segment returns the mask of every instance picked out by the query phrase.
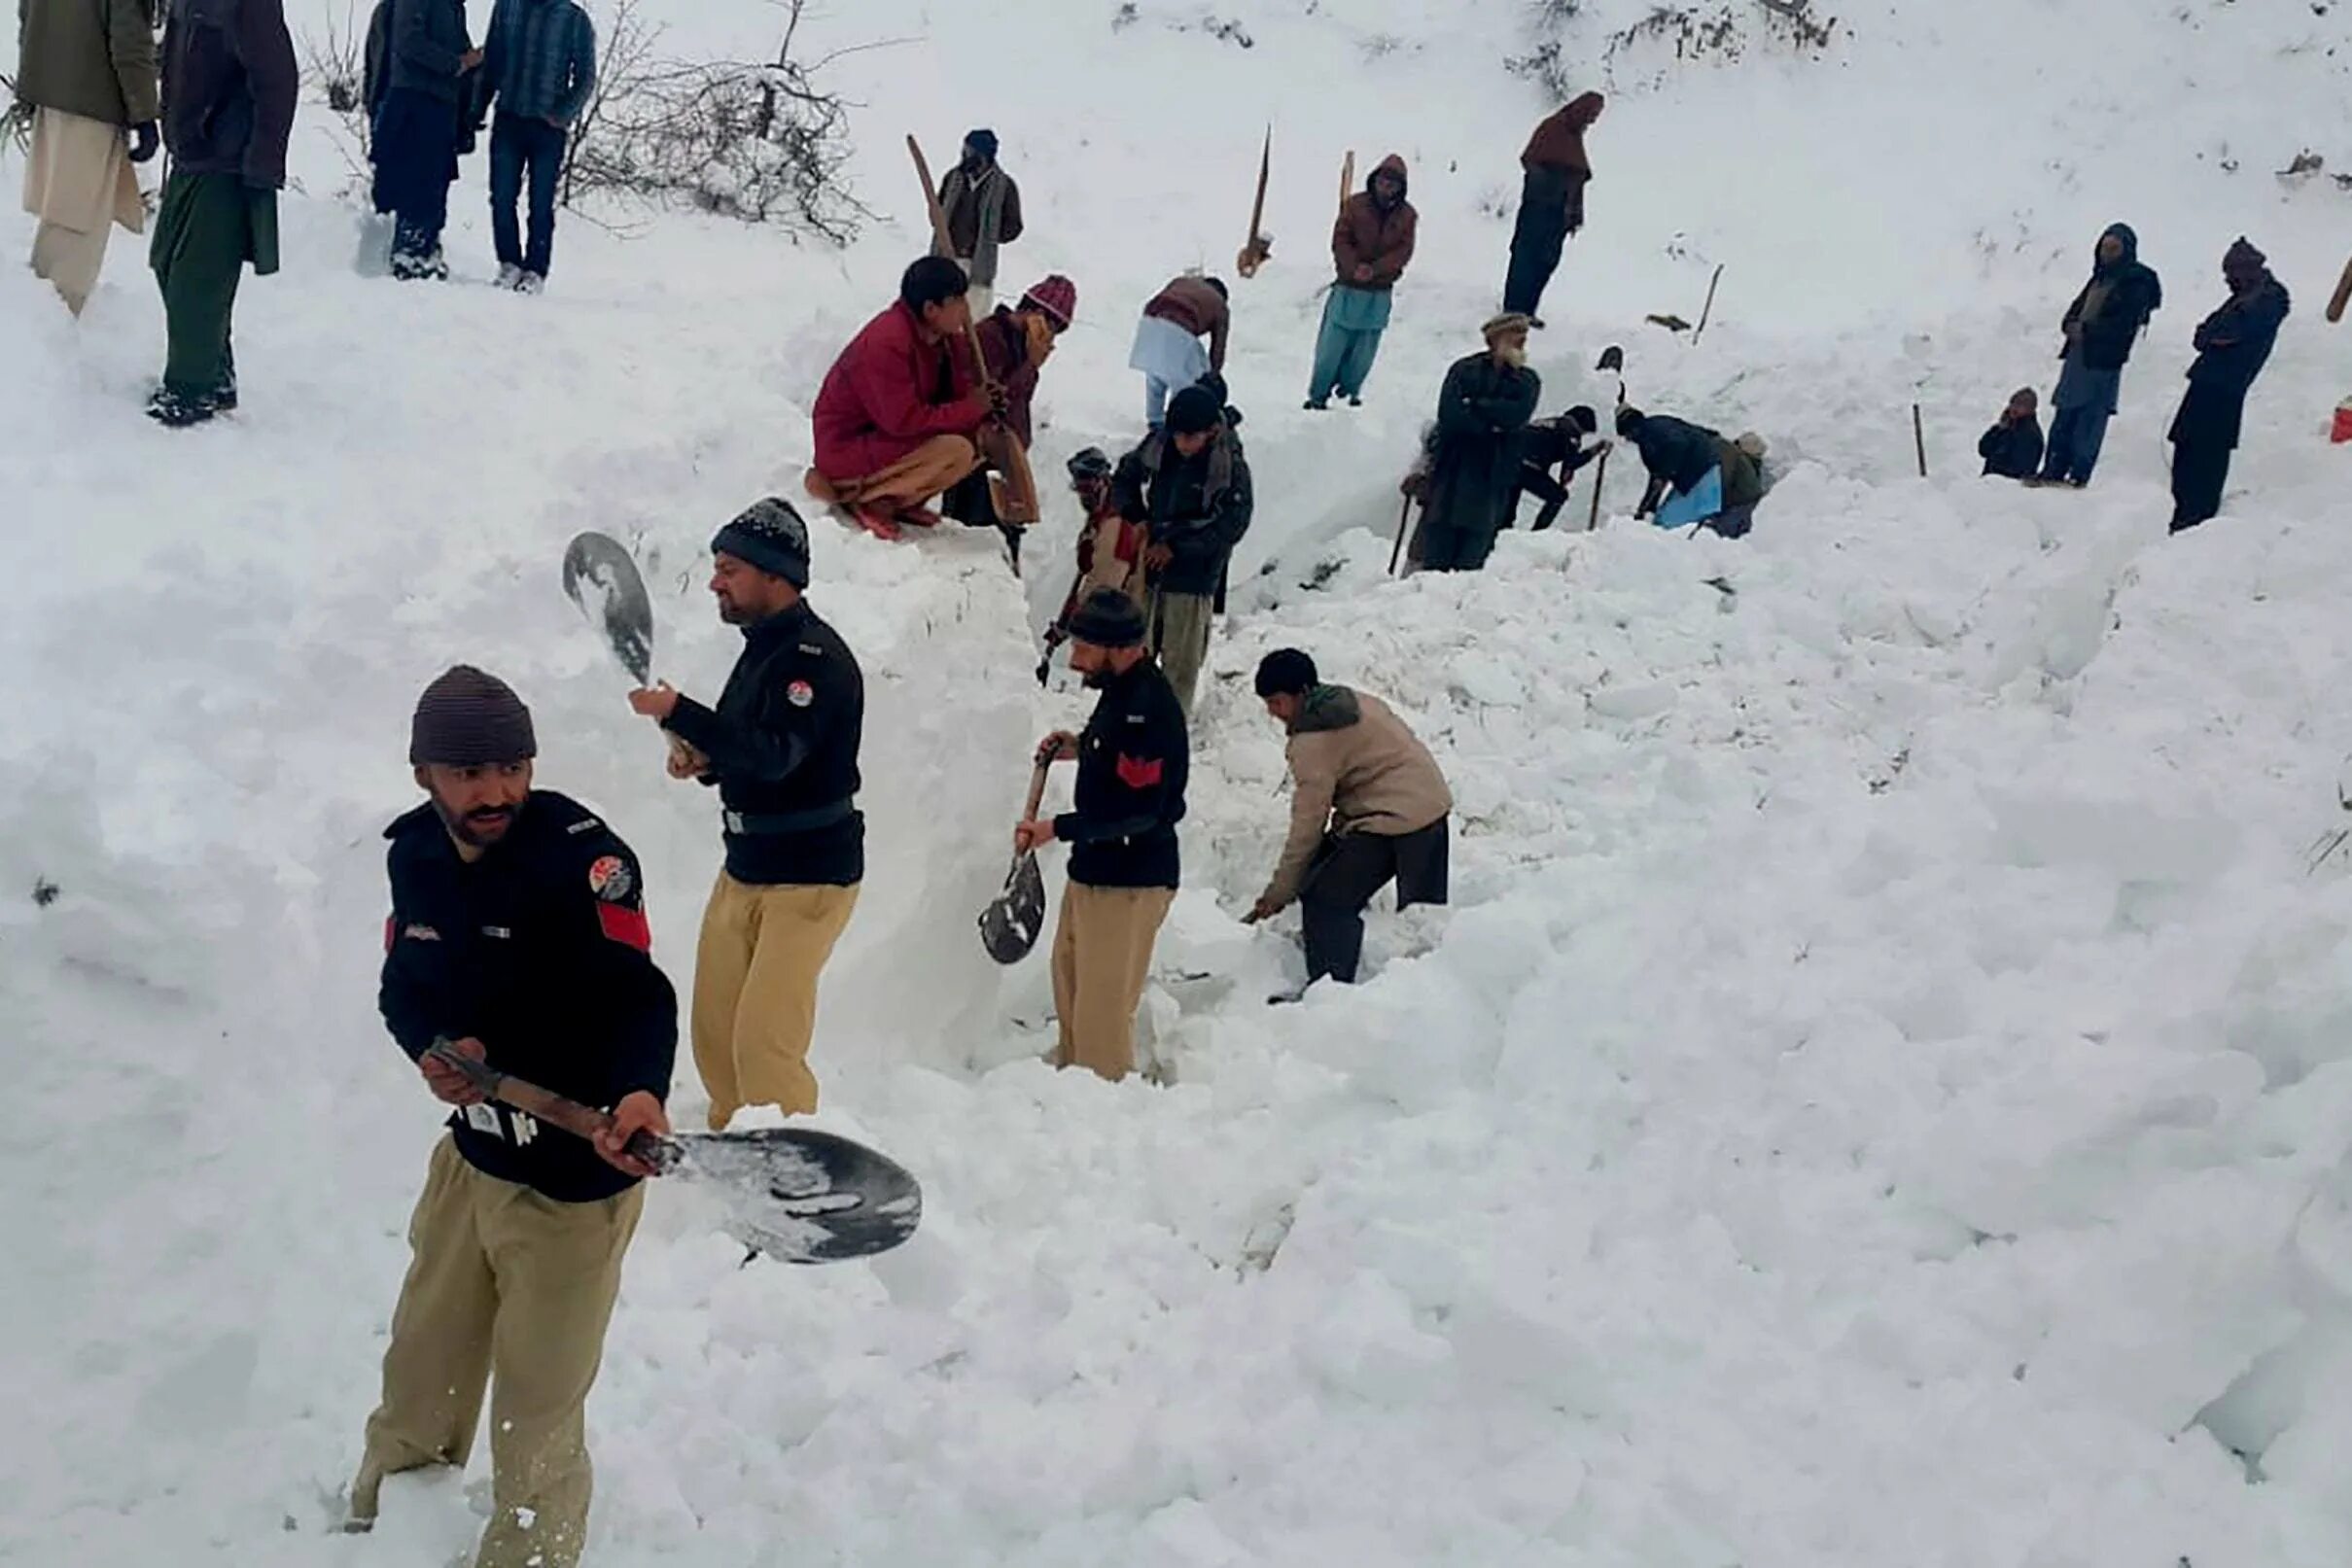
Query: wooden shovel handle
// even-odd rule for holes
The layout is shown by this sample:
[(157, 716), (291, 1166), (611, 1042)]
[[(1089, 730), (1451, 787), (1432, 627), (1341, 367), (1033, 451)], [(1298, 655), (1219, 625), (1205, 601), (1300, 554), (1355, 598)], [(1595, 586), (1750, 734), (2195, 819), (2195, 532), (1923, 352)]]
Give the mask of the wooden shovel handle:
[(1048, 776), (1049, 764), (1040, 760), (1034, 766), (1022, 818), (1023, 821), (1034, 820), (1040, 806)]
[[(614, 1119), (608, 1114), (526, 1081), (511, 1076), (458, 1052), (439, 1040), (425, 1054), (454, 1069), (488, 1098), (590, 1141), (611, 1127)], [(642, 1132), (631, 1138), (626, 1150), (661, 1173), (675, 1166), (681, 1151), (675, 1142)]]

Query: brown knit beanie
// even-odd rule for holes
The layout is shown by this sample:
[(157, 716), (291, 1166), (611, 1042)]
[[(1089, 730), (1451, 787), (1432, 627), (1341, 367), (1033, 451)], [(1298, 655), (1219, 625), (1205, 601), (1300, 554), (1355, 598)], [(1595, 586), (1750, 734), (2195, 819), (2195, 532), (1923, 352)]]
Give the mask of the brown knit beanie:
[(536, 756), (535, 735), (529, 712), (515, 692), (502, 680), (472, 666), (457, 665), (434, 680), (422, 693), (413, 714), (409, 761), (416, 765), (474, 766), (522, 761)]

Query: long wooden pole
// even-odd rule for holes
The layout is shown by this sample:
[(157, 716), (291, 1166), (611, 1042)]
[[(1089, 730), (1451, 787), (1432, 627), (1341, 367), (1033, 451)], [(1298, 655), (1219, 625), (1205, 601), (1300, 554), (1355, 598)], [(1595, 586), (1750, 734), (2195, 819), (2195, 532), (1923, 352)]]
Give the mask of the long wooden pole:
[(1407, 535), (1407, 526), (1415, 499), (1408, 491), (1404, 499), (1387, 573), (1392, 576), (1396, 575)]
[(1923, 429), (1920, 405), (1915, 401), (1912, 405), (1912, 409), (1914, 432), (1914, 443), (1919, 476), (1923, 479), (1928, 477), (1927, 458), (1924, 446)]
[[(1003, 473), (1005, 484), (995, 501), (1000, 521), (1019, 528), (1036, 523), (1040, 515), (1035, 480), (1025, 449), (1017, 435), (1000, 416), (992, 415), (983, 425), (981, 450)], [(909, 133), (905, 141), (921, 183), (933, 231), (936, 253), (954, 259), (946, 216), (927, 160), (914, 135)], [(974, 323), (967, 318), (964, 333), (981, 388), (994, 393), (997, 384), (989, 371)]]
[(1592, 532), (1597, 530), (1598, 513), (1602, 498), (1607, 464), (1611, 449), (1604, 449), (1597, 460), (1587, 531)]
[(1702, 315), (1694, 332), (1692, 341), (1695, 346), (1703, 333), (1711, 314), (1711, 308), (1724, 268), (1723, 263), (1718, 263), (1712, 274)]

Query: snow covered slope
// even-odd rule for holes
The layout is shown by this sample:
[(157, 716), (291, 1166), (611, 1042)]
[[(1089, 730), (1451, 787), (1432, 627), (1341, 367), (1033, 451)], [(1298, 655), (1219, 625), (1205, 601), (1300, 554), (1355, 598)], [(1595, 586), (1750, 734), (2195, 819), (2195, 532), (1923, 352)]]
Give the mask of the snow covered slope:
[[(1047, 1073), (1041, 963), (999, 975), (973, 941), (1035, 734), (1084, 711), (1078, 692), (1035, 693), (1020, 588), (973, 539), (897, 547), (820, 530), (817, 597), (866, 662), (872, 872), (825, 997), (825, 1121), (900, 1154), (927, 1182), (925, 1233), (873, 1266), (751, 1270), (676, 1193), (650, 1205), (593, 1405), (602, 1565), (1329, 1564), (2321, 1568), (2352, 1552), (2352, 881), (2328, 847), (2352, 731), (2342, 468), (2320, 435), (2343, 385), (2317, 307), (2339, 261), (2334, 188), (2284, 191), (2265, 171), (2339, 123), (2341, 17), (2293, 5), (1880, 4), (1812, 64), (1769, 48), (1663, 76), (1638, 47), (1612, 55), (1592, 230), (1572, 248), (1538, 353), (1550, 405), (1609, 394), (1583, 367), (1623, 340), (1635, 401), (1765, 431), (1791, 470), (1744, 545), (1639, 529), (1512, 539), (1481, 578), (1385, 580), (1395, 482), (1439, 374), (1493, 302), (1517, 147), (1546, 100), (1502, 65), (1552, 35), (1520, 4), (1224, 3), (1246, 50), (1190, 6), (890, 4), (837, 6), (811, 42), (908, 41), (845, 58), (867, 197), (895, 215), (844, 257), (678, 215), (626, 239), (572, 222), (544, 299), (491, 293), (477, 161), (457, 200), (458, 287), (410, 291), (355, 277), (328, 116), (305, 111), (282, 277), (250, 283), (238, 334), (247, 408), (215, 430), (168, 436), (136, 417), (161, 330), (132, 245), (78, 328), (29, 276), (0, 267), (0, 575), (16, 588), (0, 647), (20, 690), (0, 737), (0, 981), (19, 1105), (5, 1150), (0, 1376), (27, 1411), (0, 1462), (0, 1561), (436, 1568), (478, 1526), (464, 1488), (395, 1490), (372, 1539), (321, 1535), (367, 1411), (434, 1114), (372, 1017), (383, 822), (413, 798), (400, 756), (414, 690), (457, 657), (506, 673), (538, 710), (544, 781), (602, 807), (646, 857), (660, 958), (683, 977), (716, 848), (705, 800), (661, 779), (658, 749), (556, 589), (556, 553), (584, 526), (640, 543), (662, 619), (662, 672), (708, 691), (732, 651), (699, 586), (708, 534), (806, 460), (806, 403), (834, 347), (885, 296), (918, 231), (897, 137), (995, 124), (1032, 213), (1005, 280), (1072, 273), (1082, 321), (1047, 370), (1038, 470), (1134, 423), (1128, 324), (1167, 275), (1238, 247), (1257, 135), (1276, 119), (1278, 264), (1244, 289), (1233, 374), (1262, 502), (1198, 731), (1189, 871), (1149, 1006), (1167, 1089)], [(1441, 754), (1460, 797), (1455, 908), (1375, 916), (1367, 986), (1274, 1011), (1261, 998), (1296, 972), (1288, 933), (1236, 925), (1281, 830), (1279, 738), (1246, 694), (1255, 656), (1287, 642), (1399, 703)], [(1969, 445), (2013, 385), (2051, 378), (2054, 324), (2100, 226), (2133, 220), (2172, 297), (2132, 369), (2097, 490), (2050, 497), (1976, 482)], [(2271, 250), (2299, 308), (2254, 404), (2229, 517), (2167, 541), (2159, 437), (2221, 247), (2242, 229)], [(1412, 159), (1424, 237), (1365, 411), (1298, 412), (1338, 155)], [(768, 8), (672, 0), (677, 41), (764, 45)], [(1714, 261), (1729, 263), (1716, 326), (1691, 350), (1637, 318), (1696, 306)], [(1592, 0), (1559, 36), (1594, 68), (1638, 8)], [(1912, 399), (1925, 404), (1935, 479), (1912, 476)], [(1033, 616), (1067, 579), (1032, 573)]]

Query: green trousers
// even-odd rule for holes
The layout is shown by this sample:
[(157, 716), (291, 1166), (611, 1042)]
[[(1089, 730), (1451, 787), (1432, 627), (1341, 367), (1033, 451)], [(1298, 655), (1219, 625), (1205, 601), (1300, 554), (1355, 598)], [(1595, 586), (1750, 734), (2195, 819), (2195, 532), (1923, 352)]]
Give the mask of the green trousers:
[(166, 182), (153, 229), (150, 261), (158, 281), (167, 316), (168, 356), (162, 383), (171, 394), (192, 399), (210, 396), (232, 379), (231, 323), (236, 293), (247, 262), (265, 275), (277, 268), (275, 192), (250, 190), (235, 173), (173, 173)]

